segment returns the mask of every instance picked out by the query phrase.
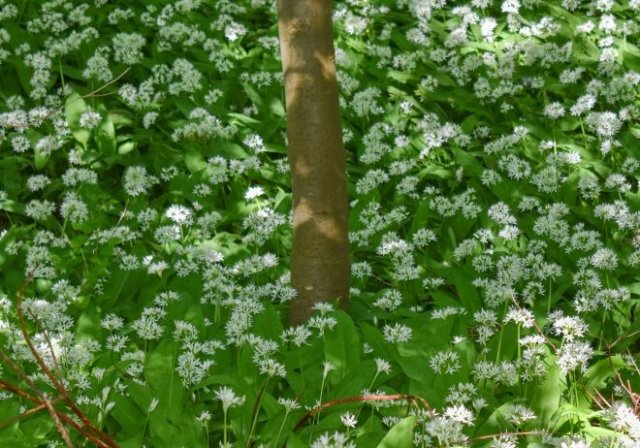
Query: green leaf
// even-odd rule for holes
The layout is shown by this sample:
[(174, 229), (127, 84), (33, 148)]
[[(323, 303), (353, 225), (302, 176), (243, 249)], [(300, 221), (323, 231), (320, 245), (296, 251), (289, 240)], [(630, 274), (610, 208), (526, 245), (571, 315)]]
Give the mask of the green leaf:
[(40, 171), (44, 168), (49, 160), (50, 156), (50, 153), (43, 153), (37, 146), (34, 152), (34, 162), (36, 170)]
[(196, 173), (201, 171), (205, 169), (207, 165), (202, 153), (196, 149), (192, 148), (189, 148), (185, 156), (185, 164), (191, 173)]
[(306, 448), (310, 445), (304, 443), (299, 436), (298, 436), (294, 433), (292, 433), (287, 440), (286, 444), (287, 448)]
[(566, 383), (564, 380), (564, 376), (557, 365), (555, 355), (549, 355), (548, 360), (550, 364), (545, 380), (534, 389), (533, 395), (530, 401), (530, 405), (542, 421), (548, 421), (558, 409), (564, 392), (566, 388)]
[(87, 104), (81, 96), (77, 92), (73, 92), (67, 99), (65, 103), (65, 116), (73, 135), (77, 142), (79, 142), (85, 149), (90, 137), (90, 132), (86, 129), (80, 126), (80, 117), (88, 108)]
[(390, 431), (388, 432), (377, 446), (377, 448), (409, 448), (413, 447), (413, 429), (415, 422), (415, 416), (411, 416), (403, 419), (392, 427)]
[(130, 140), (126, 140), (118, 146), (117, 151), (118, 155), (123, 155), (128, 153), (132, 151), (136, 148), (136, 144), (134, 141)]
[(100, 110), (103, 116), (102, 122), (101, 122), (96, 131), (95, 137), (98, 148), (103, 155), (113, 155), (116, 151), (116, 138), (115, 127), (110, 114), (106, 113), (106, 109), (102, 106)]
[(451, 277), (461, 303), (470, 313), (477, 311), (481, 308), (481, 300), (476, 288), (473, 285), (473, 277), (467, 274), (463, 269), (459, 268), (451, 271)]
[(617, 372), (621, 369), (625, 367), (625, 363), (621, 356), (611, 356), (600, 360), (591, 365), (585, 375), (586, 384), (590, 387), (600, 389), (605, 387), (607, 379), (615, 377)]
[(361, 344), (359, 335), (353, 322), (347, 314), (339, 310), (334, 314), (338, 322), (333, 330), (325, 334), (325, 352), (326, 360), (333, 364), (335, 368), (335, 373), (332, 378), (343, 379), (351, 366), (355, 366), (360, 362), (361, 352)]
[(149, 355), (145, 368), (145, 375), (149, 383), (153, 388), (155, 395), (159, 400), (157, 412), (177, 421), (180, 417), (182, 410), (180, 406), (184, 395), (184, 390), (181, 384), (180, 378), (176, 372), (175, 365), (177, 353), (176, 343), (171, 343), (163, 342)]
[(246, 126), (255, 125), (261, 124), (260, 123), (260, 121), (246, 115), (239, 113), (228, 113), (227, 115), (228, 117), (234, 119), (229, 121), (231, 122), (229, 123), (238, 124), (242, 124)]

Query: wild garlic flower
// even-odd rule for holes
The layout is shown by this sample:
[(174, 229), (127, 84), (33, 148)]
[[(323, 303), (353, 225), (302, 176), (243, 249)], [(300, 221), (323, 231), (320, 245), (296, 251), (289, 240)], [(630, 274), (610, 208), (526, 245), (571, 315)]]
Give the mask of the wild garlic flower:
[(557, 363), (561, 370), (565, 374), (578, 368), (584, 373), (587, 371), (589, 361), (593, 355), (594, 351), (588, 342), (576, 340), (578, 341), (568, 341), (562, 344), (558, 351)]
[(458, 371), (461, 367), (460, 361), (460, 357), (458, 353), (449, 349), (448, 351), (442, 351), (438, 352), (430, 358), (429, 365), (436, 373), (441, 374), (452, 374)]
[(412, 336), (412, 331), (410, 327), (403, 325), (399, 323), (392, 324), (386, 324), (383, 328), (383, 336), (386, 342), (393, 344), (408, 342)]
[(389, 374), (391, 371), (391, 364), (387, 361), (381, 358), (375, 358), (376, 368), (376, 375), (378, 375), (381, 373)]
[(234, 391), (230, 388), (226, 386), (221, 386), (215, 393), (215, 398), (222, 402), (223, 412), (226, 413), (230, 407), (237, 406), (241, 406), (245, 401), (245, 396), (237, 396)]
[(311, 448), (355, 448), (356, 446), (353, 442), (349, 441), (347, 436), (338, 432), (336, 432), (330, 435), (326, 433), (322, 435), (311, 443)]
[(83, 112), (80, 116), (79, 123), (81, 127), (91, 130), (95, 128), (99, 125), (103, 117), (97, 112), (91, 110)]

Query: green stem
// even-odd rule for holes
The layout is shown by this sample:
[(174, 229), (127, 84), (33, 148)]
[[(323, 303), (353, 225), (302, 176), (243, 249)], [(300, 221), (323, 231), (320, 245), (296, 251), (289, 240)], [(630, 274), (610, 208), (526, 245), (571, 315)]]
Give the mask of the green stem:
[(551, 308), (551, 296), (552, 298), (551, 287), (552, 282), (553, 281), (549, 280), (549, 288), (548, 295), (547, 312), (547, 316), (550, 312)]
[[(499, 362), (500, 358), (502, 343), (503, 342), (504, 328), (505, 326), (504, 321), (501, 325), (500, 335), (498, 345), (496, 356), (496, 362)], [(505, 304), (503, 312), (503, 319), (506, 314), (508, 302), (505, 302)]]
[(280, 426), (279, 431), (275, 440), (274, 448), (277, 448), (286, 420), (290, 411), (286, 410), (285, 413), (283, 420)]
[[(323, 378), (321, 384), (321, 388), (319, 398), (319, 405), (322, 405), (323, 392), (325, 383), (326, 375), (323, 374)], [(316, 423), (319, 422), (319, 413), (318, 413), (315, 418), (316, 418)]]
[(303, 367), (302, 360), (300, 355), (300, 351), (298, 348), (297, 352), (297, 356), (300, 370), (300, 377), (302, 382), (302, 386), (301, 389), (304, 390), (305, 388), (305, 376), (303, 371)]
[(59, 71), (61, 80), (61, 84), (63, 88), (63, 90), (66, 88), (65, 83), (64, 76), (62, 68), (61, 60), (62, 59), (58, 58)]
[(517, 358), (519, 362), (521, 359), (521, 351), (520, 342), (521, 330), (521, 326), (519, 325), (517, 325)]
[(248, 444), (251, 445), (253, 438), (253, 436), (257, 422), (260, 411), (261, 406), (264, 395), (265, 395), (268, 384), (270, 378), (268, 377), (265, 381), (264, 385), (257, 399), (257, 402), (255, 406), (255, 412), (253, 416), (251, 427), (248, 439)]
[(606, 310), (603, 310), (603, 318), (602, 318), (600, 334), (598, 349), (601, 350), (602, 350), (602, 346), (603, 342), (605, 325), (606, 319)]
[(223, 445), (226, 447), (228, 443), (227, 424), (228, 424), (227, 419), (227, 411), (223, 411)]
[[(362, 402), (359, 407), (355, 414), (357, 420), (359, 417), (359, 416), (364, 408), (364, 402)], [(373, 378), (368, 388), (368, 390), (371, 390), (379, 374), (379, 373), (377, 370), (376, 373)]]
[(172, 410), (172, 393), (174, 380), (175, 372), (175, 368), (173, 368), (175, 364), (175, 361), (177, 353), (177, 343), (176, 345), (173, 352), (171, 364), (172, 368), (171, 369), (171, 373), (169, 387), (169, 397), (168, 408)]

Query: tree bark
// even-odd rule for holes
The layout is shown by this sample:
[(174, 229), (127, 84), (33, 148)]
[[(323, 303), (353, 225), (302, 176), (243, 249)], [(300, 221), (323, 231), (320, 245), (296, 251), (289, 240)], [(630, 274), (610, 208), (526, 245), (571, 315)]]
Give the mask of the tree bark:
[(339, 299), (340, 306), (347, 307), (350, 273), (348, 231), (348, 202), (345, 152), (342, 137), (333, 37), (331, 0), (278, 0), (279, 35), (284, 78), (287, 119), (288, 150), (292, 176), (293, 206), (293, 241), (291, 271), (291, 281), (299, 296), (291, 304), (290, 319), (295, 325), (304, 321), (309, 317), (315, 302)]

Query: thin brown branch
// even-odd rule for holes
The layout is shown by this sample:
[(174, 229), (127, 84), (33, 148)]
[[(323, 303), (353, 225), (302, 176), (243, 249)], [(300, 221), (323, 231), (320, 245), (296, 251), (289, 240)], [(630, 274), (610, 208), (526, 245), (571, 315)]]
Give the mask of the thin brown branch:
[(30, 401), (38, 402), (39, 400), (35, 397), (31, 395), (27, 392), (3, 380), (0, 380), (0, 389), (5, 389)]
[(48, 348), (51, 355), (54, 366), (59, 375), (61, 375), (62, 371), (58, 363), (56, 355), (52, 345), (51, 340), (46, 329), (40, 322), (38, 318), (32, 313), (29, 315), (39, 328), (44, 336)]
[(101, 86), (88, 94), (82, 96), (79, 98), (87, 98), (95, 96), (96, 94), (108, 86), (113, 84), (123, 77), (125, 74), (129, 72), (131, 68), (129, 67), (128, 67), (119, 75), (117, 77), (106, 83)]
[(69, 416), (63, 413), (58, 412), (59, 417), (67, 424), (72, 427), (83, 436), (95, 445), (100, 448), (113, 448), (113, 446), (117, 447), (117, 445), (109, 445), (104, 441), (96, 437), (91, 429), (83, 425), (81, 425)]
[(68, 431), (62, 423), (59, 414), (53, 406), (53, 405), (45, 394), (43, 403), (48, 411), (53, 421), (67, 448), (74, 448), (74, 445), (70, 438)]
[[(131, 69), (130, 67), (125, 69), (122, 73), (112, 80), (104, 84), (97, 89), (85, 95), (80, 96), (69, 103), (70, 104), (78, 100), (83, 99), (95, 97), (109, 96), (118, 93), (115, 91), (102, 94), (97, 93), (116, 82), (124, 76)], [(50, 118), (58, 113), (62, 112), (63, 108), (58, 108), (56, 109), (51, 109), (49, 113), (44, 116), (43, 121)], [(8, 123), (8, 127), (11, 127), (15, 129), (24, 129), (28, 128), (17, 124)]]
[(505, 432), (497, 434), (491, 434), (472, 438), (471, 440), (486, 440), (494, 438), (498, 436), (509, 435), (517, 436), (538, 435), (544, 435), (548, 433), (544, 431), (539, 431), (533, 430), (535, 431)]
[(610, 344), (607, 344), (607, 352), (611, 354), (611, 352), (615, 346), (623, 340), (631, 337), (636, 335), (640, 333), (640, 330), (637, 330), (633, 332), (632, 333), (619, 336), (615, 341)]
[(307, 412), (298, 422), (292, 431), (294, 432), (298, 431), (306, 422), (310, 418), (332, 407), (342, 404), (358, 402), (377, 401), (394, 401), (405, 400), (410, 402), (419, 403), (431, 412), (434, 411), (427, 401), (422, 397), (406, 394), (393, 394), (391, 395), (368, 395), (354, 396), (337, 399), (324, 403)]
[[(33, 274), (31, 271), (23, 282), (20, 287), (18, 292), (17, 311), (21, 332), (26, 343), (35, 360), (38, 365), (53, 384), (55, 388), (74, 414), (80, 419), (86, 428), (93, 434), (94, 438), (105, 443), (105, 446), (112, 448), (118, 447), (116, 443), (107, 435), (94, 426), (70, 397), (65, 387), (55, 376), (48, 367), (36, 349), (28, 333), (24, 313), (22, 308), (24, 295), (24, 290), (26, 286), (31, 280)], [(46, 400), (43, 396), (43, 402)]]
[(10, 426), (14, 423), (21, 420), (28, 418), (30, 416), (42, 411), (46, 409), (46, 406), (43, 404), (41, 404), (36, 406), (25, 411), (17, 416), (4, 421), (5, 422), (0, 422), (0, 429), (6, 428)]

